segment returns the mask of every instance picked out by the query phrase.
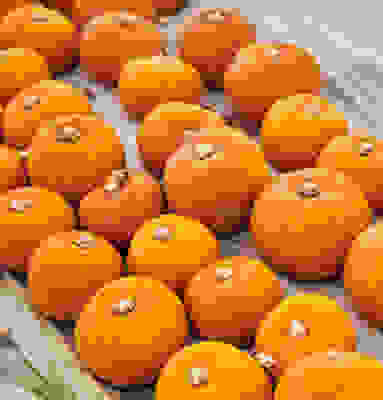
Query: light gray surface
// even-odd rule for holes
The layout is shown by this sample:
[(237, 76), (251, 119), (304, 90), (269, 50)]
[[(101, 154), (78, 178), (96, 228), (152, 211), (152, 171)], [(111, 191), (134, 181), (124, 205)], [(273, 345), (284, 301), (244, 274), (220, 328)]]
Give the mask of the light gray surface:
[[(379, 72), (379, 67), (374, 64), (377, 60), (373, 51), (363, 51), (363, 47), (376, 47), (381, 45), (376, 36), (380, 23), (377, 12), (372, 12), (365, 2), (360, 6), (361, 10), (352, 10), (355, 15), (363, 15), (369, 22), (363, 30), (355, 22), (361, 18), (349, 19), (351, 3), (345, 1), (331, 2), (322, 1), (318, 3), (293, 1), (285, 2), (258, 2), (223, 0), (218, 1), (206, 0), (202, 3), (193, 0), (189, 3), (189, 8), (170, 20), (169, 33), (169, 46), (170, 54), (174, 54), (175, 23), (182, 22), (183, 15), (191, 13), (191, 7), (226, 7), (235, 6), (240, 8), (242, 13), (249, 17), (249, 22), (258, 24), (258, 40), (279, 40), (296, 42), (299, 46), (312, 48), (314, 55), (319, 56), (323, 69), (328, 72), (335, 72), (337, 83), (333, 80), (329, 92), (330, 98), (346, 111), (346, 115), (350, 118), (352, 126), (370, 126), (373, 133), (378, 135), (383, 123), (377, 108), (377, 102), (383, 98), (382, 88), (383, 72)], [(44, 345), (44, 338), (38, 338), (38, 328), (30, 316), (26, 316), (11, 299), (0, 298), (0, 307), (3, 323), (17, 325), (18, 341), (23, 342), (27, 350), (33, 351), (36, 364), (43, 372), (52, 367), (48, 361), (52, 358), (48, 347)], [(118, 130), (127, 150), (129, 166), (136, 166), (135, 138), (136, 123), (122, 119), (118, 99), (112, 99), (111, 91), (98, 87), (94, 110), (103, 113), (106, 120), (111, 122)], [(10, 360), (13, 351), (2, 348), (0, 352), (0, 383), (14, 383), (16, 375), (23, 373), (23, 366)], [(374, 336), (364, 327), (359, 327), (360, 340), (359, 350), (374, 354), (383, 361), (383, 341), (381, 337)], [(243, 254), (247, 236), (245, 232), (239, 240), (222, 242), (222, 254), (227, 255)], [(151, 391), (131, 392), (122, 397), (128, 399), (142, 400), (151, 398)], [(330, 294), (343, 295), (343, 289), (335, 284), (321, 284), (319, 286), (328, 288)], [(81, 80), (77, 73), (67, 77), (83, 87), (95, 87), (93, 83)], [(360, 48), (352, 50), (340, 34), (329, 37), (328, 31), (336, 31), (344, 32), (345, 39), (352, 39), (352, 44)], [(215, 93), (208, 99), (222, 107), (222, 95)], [(290, 281), (288, 292), (294, 294), (298, 285)], [(8, 394), (2, 384), (0, 394)], [(327, 32), (323, 24), (328, 24)], [(81, 398), (88, 399), (85, 393)], [(41, 343), (37, 349), (35, 343)], [(319, 285), (312, 283), (312, 288)]]

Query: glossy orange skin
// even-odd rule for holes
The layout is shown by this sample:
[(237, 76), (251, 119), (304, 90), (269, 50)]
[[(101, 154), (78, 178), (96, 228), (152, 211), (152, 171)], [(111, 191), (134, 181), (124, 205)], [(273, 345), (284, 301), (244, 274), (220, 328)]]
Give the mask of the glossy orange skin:
[(326, 353), (317, 353), (308, 356), (298, 362), (286, 371), (285, 375), (281, 377), (275, 393), (275, 400), (287, 400), (293, 398), (298, 398), (304, 400), (315, 398), (326, 400), (330, 400), (334, 398), (334, 394), (336, 394), (336, 398), (341, 400), (358, 399), (365, 397), (374, 397), (376, 392), (376, 385), (366, 385), (362, 382), (380, 382), (383, 378), (383, 366), (382, 362), (370, 356), (356, 352), (338, 352), (335, 359), (334, 359)]
[(123, 0), (110, 0), (106, 2), (103, 0), (73, 0), (72, 16), (75, 23), (81, 25), (86, 24), (90, 18), (109, 12), (128, 11), (143, 16), (149, 20), (158, 21), (158, 16), (167, 16), (174, 15), (178, 9), (183, 8), (186, 0), (148, 0), (140, 1), (136, 0), (128, 3)]
[[(26, 147), (30, 145), (33, 137), (37, 129), (43, 120), (54, 119), (58, 114), (89, 113), (92, 111), (92, 107), (87, 96), (83, 94), (80, 90), (75, 88), (70, 84), (54, 80), (44, 80), (34, 85), (19, 92), (8, 104), (5, 108), (3, 116), (4, 138), (7, 144), (11, 146)], [(40, 104), (34, 105), (32, 110), (24, 111), (24, 105), (25, 99), (31, 96), (40, 96)]]
[(275, 168), (285, 172), (289, 170), (315, 167), (315, 162), (323, 148), (330, 142), (333, 137), (349, 135), (348, 123), (344, 114), (338, 110), (335, 104), (330, 104), (326, 98), (309, 94), (299, 94), (276, 101), (265, 116), (260, 133), (262, 148), (266, 158)]
[(162, 200), (162, 194), (160, 185), (149, 173), (132, 171), (132, 175), (129, 178), (118, 194), (110, 193), (106, 192), (102, 186), (98, 186), (84, 197), (80, 203), (79, 212), (80, 224), (86, 227), (92, 232), (98, 233), (108, 240), (126, 242), (146, 220), (159, 216), (161, 212)]
[(221, 21), (214, 22), (208, 21), (204, 14), (221, 10), (219, 9), (201, 9), (198, 15), (186, 16), (183, 24), (178, 26), (177, 33), (179, 55), (186, 63), (190, 63), (200, 72), (203, 79), (209, 81), (215, 82), (216, 86), (223, 87), (223, 75), (228, 66), (232, 62), (234, 54), (241, 48), (245, 47), (251, 42), (255, 42), (256, 38), (256, 30), (255, 25), (248, 23), (247, 17), (242, 16), (238, 9), (224, 9), (225, 15)]
[[(233, 62), (224, 75), (224, 88), (225, 94), (231, 100), (234, 110), (242, 114), (244, 118), (252, 120), (263, 119), (264, 112), (268, 110), (275, 101), (280, 98), (294, 95), (298, 93), (309, 93), (316, 92), (323, 86), (319, 66), (312, 55), (290, 43), (279, 44), (271, 43), (269, 44), (251, 44), (246, 48), (241, 49), (236, 55)], [(273, 58), (273, 49), (279, 49), (281, 57)]]
[[(175, 400), (177, 395), (186, 400), (237, 398), (248, 400), (257, 398), (267, 400), (272, 400), (272, 386), (264, 371), (255, 360), (251, 359), (248, 354), (228, 344), (215, 341), (209, 341), (187, 346), (182, 350), (173, 355), (162, 371), (155, 389), (155, 400)], [(191, 368), (207, 368), (208, 374), (208, 381), (206, 385), (198, 386), (191, 385), (189, 374)]]
[(378, 218), (376, 225), (362, 232), (353, 242), (346, 259), (344, 273), (344, 281), (345, 293), (351, 297), (356, 312), (357, 310), (363, 319), (367, 320), (373, 327), (381, 327), (383, 319), (383, 310), (381, 298), (383, 280), (381, 276), (380, 262), (381, 260), (381, 248), (383, 241), (383, 222)]
[[(383, 185), (380, 179), (383, 169), (383, 141), (375, 138), (364, 135), (360, 132), (354, 131), (352, 135), (345, 137), (333, 138), (322, 151), (317, 161), (317, 166), (340, 171), (352, 178), (354, 182), (360, 185), (368, 200), (371, 207), (377, 209), (383, 209)], [(360, 154), (361, 145), (366, 139), (373, 144), (374, 150), (366, 156)]]
[(18, 8), (22, 7), (27, 4), (29, 4), (33, 2), (36, 3), (40, 3), (37, 1), (35, 2), (31, 0), (3, 0), (0, 4), (0, 20), (10, 12), (15, 9)]
[[(264, 353), (275, 361), (275, 366), (271, 371), (274, 376), (283, 376), (286, 370), (308, 354), (333, 350), (351, 352), (356, 351), (358, 336), (350, 315), (345, 312), (335, 301), (323, 295), (312, 293), (310, 294), (301, 294), (286, 297), (281, 303), (272, 310), (260, 324), (256, 340), (256, 350), (258, 354)], [(294, 336), (290, 334), (292, 321), (302, 321), (307, 332), (306, 336)]]
[(127, 11), (146, 17), (150, 19), (155, 13), (152, 0), (137, 1), (134, 3), (127, 4), (126, 0), (110, 0), (106, 2), (103, 0), (73, 0), (73, 6), (72, 15), (74, 23), (81, 25), (87, 24), (89, 20), (93, 17), (105, 14), (107, 12)]
[(163, 170), (169, 157), (184, 143), (185, 130), (209, 128), (224, 127), (225, 123), (224, 119), (217, 113), (204, 109), (200, 106), (181, 102), (170, 102), (161, 104), (154, 108), (152, 112), (147, 115), (138, 130), (136, 138), (137, 148), (147, 168), (156, 172)]
[[(265, 265), (259, 260), (241, 256), (234, 256), (221, 259), (198, 272), (189, 282), (185, 293), (184, 304), (201, 337), (229, 339), (238, 338), (240, 342), (246, 342), (248, 338), (254, 336), (261, 320), (265, 317), (266, 313), (272, 310), (281, 300), (284, 292), (276, 275)], [(217, 271), (228, 268), (232, 271), (232, 278), (225, 281), (219, 281), (216, 276)]]
[(17, 187), (24, 186), (26, 177), (24, 169), (23, 162), (18, 151), (5, 145), (0, 145), (0, 192), (4, 193)]
[[(174, 210), (178, 214), (200, 219), (205, 224), (221, 232), (230, 232), (247, 219), (252, 203), (271, 180), (271, 174), (263, 155), (257, 143), (248, 137), (241, 131), (226, 126), (225, 128), (213, 128), (204, 130), (202, 135), (197, 135), (190, 138), (191, 142), (179, 148), (168, 161), (164, 173), (164, 185), (167, 195), (169, 209)], [(200, 160), (193, 155), (193, 144), (213, 144), (221, 147), (215, 158)]]
[[(78, 46), (78, 35), (75, 25), (65, 16), (53, 9), (49, 9), (35, 4), (28, 4), (21, 8), (16, 9), (9, 12), (0, 25), (0, 48), (19, 47), (28, 48), (32, 48), (36, 50), (45, 57), (52, 72), (60, 72), (73, 63), (73, 58), (75, 54), (75, 50)], [(32, 15), (36, 15), (49, 18), (47, 22), (32, 22)]]
[[(42, 241), (29, 260), (28, 281), (28, 287), (31, 293), (31, 303), (41, 315), (59, 320), (77, 319), (84, 306), (95, 293), (107, 283), (120, 278), (123, 269), (121, 256), (103, 237), (92, 235), (94, 242), (90, 249), (81, 249), (73, 245), (73, 241), (80, 240), (84, 234), (90, 232), (78, 231), (68, 231), (55, 234)], [(60, 279), (56, 279), (58, 274), (62, 275)]]
[(6, 53), (0, 54), (0, 103), (4, 106), (20, 91), (33, 85), (43, 80), (51, 79), (52, 76), (45, 58), (32, 49), (26, 48), (9, 48)]
[[(94, 114), (73, 114), (64, 116), (42, 123), (32, 141), (27, 162), (27, 167), (32, 185), (42, 186), (62, 194), (68, 200), (80, 200), (91, 190), (98, 185), (103, 184), (105, 178), (111, 174), (113, 170), (122, 168), (125, 162), (125, 149), (114, 128), (105, 122), (102, 117)], [(57, 142), (56, 133), (58, 127), (73, 127), (79, 129), (80, 135), (79, 141), (75, 143), (65, 143)]]
[[(166, 364), (170, 356), (181, 348), (184, 343), (187, 332), (187, 322), (183, 305), (176, 295), (160, 282), (147, 277), (138, 277), (133, 276), (114, 281), (108, 284), (95, 295), (84, 308), (76, 324), (75, 333), (76, 349), (79, 357), (83, 364), (104, 380), (117, 385), (143, 383), (150, 377), (158, 375), (161, 367)], [(136, 311), (128, 315), (113, 314), (111, 306), (135, 296), (136, 302)]]
[[(301, 170), (280, 175), (260, 196), (252, 213), (250, 225), (254, 245), (262, 256), (263, 255), (274, 270), (289, 273), (294, 279), (315, 280), (332, 278), (339, 272), (345, 256), (354, 238), (372, 222), (372, 211), (369, 207), (368, 202), (358, 185), (354, 184), (350, 178), (336, 172), (322, 168), (315, 168)], [(311, 178), (313, 183), (318, 185), (320, 194), (318, 198), (302, 198), (298, 193), (306, 177)]]
[[(1, 237), (0, 242), (0, 263), (8, 266), (11, 269), (25, 272), (28, 268), (26, 262), (28, 258), (39, 245), (40, 241), (57, 232), (72, 230), (75, 221), (72, 208), (66, 203), (62, 197), (55, 193), (42, 188), (34, 187), (24, 187), (12, 190), (0, 196), (0, 224), (1, 228), (4, 233)], [(24, 212), (20, 213), (8, 209), (10, 200), (32, 200), (32, 208), (27, 208)]]
[(201, 97), (203, 88), (199, 73), (194, 67), (188, 64), (184, 64), (178, 57), (166, 56), (156, 56), (151, 58), (141, 58), (128, 62), (123, 68), (120, 76), (119, 85), (119, 91), (120, 101), (124, 109), (133, 114), (140, 115), (145, 115), (153, 110), (158, 104), (165, 103), (172, 101), (180, 101), (193, 104), (199, 104)]
[[(211, 231), (195, 219), (187, 218), (174, 214), (162, 214), (160, 217), (145, 221), (143, 225), (138, 229), (132, 239), (127, 259), (127, 265), (129, 265), (129, 272), (139, 275), (147, 275), (162, 281), (179, 295), (183, 295), (185, 287), (194, 274), (203, 268), (216, 261), (219, 255), (219, 243)], [(171, 237), (169, 241), (160, 241), (153, 237), (157, 228), (163, 226), (168, 227)]]
[(151, 22), (141, 17), (137, 17), (137, 23), (121, 24), (118, 22), (119, 12), (108, 12), (100, 16), (92, 19), (89, 24), (85, 27), (81, 37), (80, 46), (80, 61), (82, 70), (87, 71), (90, 78), (103, 81), (118, 80), (123, 65), (132, 58), (146, 56), (160, 55), (161, 47), (163, 47), (166, 36), (158, 30), (157, 26)]

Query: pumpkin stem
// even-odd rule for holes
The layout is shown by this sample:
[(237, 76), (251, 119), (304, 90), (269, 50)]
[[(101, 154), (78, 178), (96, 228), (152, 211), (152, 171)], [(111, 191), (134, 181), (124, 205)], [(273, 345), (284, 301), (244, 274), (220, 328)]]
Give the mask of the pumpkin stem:
[(73, 143), (71, 144), (77, 143), (80, 138), (80, 131), (79, 129), (72, 126), (64, 126), (62, 127), (57, 127), (56, 140), (59, 143)]
[(216, 112), (217, 112), (217, 108), (216, 105), (212, 104), (201, 104), (201, 108), (209, 111)]
[(29, 153), (28, 151), (19, 151), (18, 154), (21, 160), (24, 161), (28, 159)]
[(310, 177), (304, 177), (304, 182), (301, 187), (297, 190), (298, 195), (304, 198), (316, 198), (320, 195), (319, 186), (313, 182), (312, 181)]
[(208, 22), (215, 23), (221, 23), (225, 21), (225, 14), (223, 9), (216, 9), (214, 10), (210, 10), (206, 15)]
[(228, 280), (232, 278), (232, 270), (229, 268), (220, 268), (216, 270), (216, 279), (219, 281), (224, 281)]
[(191, 368), (190, 371), (190, 384), (193, 386), (199, 386), (208, 384), (208, 369), (206, 368)]
[(280, 49), (278, 48), (272, 47), (271, 50), (271, 56), (274, 58), (279, 58), (280, 56)]
[(265, 370), (269, 371), (273, 369), (276, 365), (276, 361), (270, 356), (269, 356), (264, 353), (255, 353), (254, 357), (260, 364)]
[(36, 14), (32, 14), (32, 19), (31, 19), (33, 23), (47, 23), (49, 21), (49, 17), (47, 15), (43, 15), (35, 13)]
[(360, 155), (362, 156), (366, 156), (374, 150), (374, 147), (372, 143), (368, 142), (362, 142), (360, 146)]
[(338, 356), (338, 352), (334, 349), (332, 349), (327, 352), (327, 355), (330, 360), (335, 360)]
[(111, 181), (104, 185), (104, 191), (107, 192), (112, 193), (117, 192), (120, 190), (120, 186), (117, 180), (115, 179), (111, 179), (109, 180)]
[(126, 169), (118, 169), (120, 170), (116, 170), (112, 171), (112, 175), (107, 178), (107, 182), (104, 186), (104, 191), (109, 192), (119, 192), (124, 184), (126, 184), (128, 180), (129, 176), (129, 171)]
[(122, 182), (127, 180), (129, 176), (129, 170), (125, 168), (126, 169), (120, 169), (112, 171), (112, 176), (117, 178), (118, 180)]
[(80, 248), (81, 249), (88, 249), (92, 247), (95, 243), (95, 240), (91, 236), (86, 234), (87, 235), (81, 235), (79, 239), (77, 240), (72, 241), (72, 244), (76, 247)]
[(41, 100), (39, 96), (29, 96), (24, 99), (24, 110), (27, 111), (31, 111), (34, 105), (40, 104)]
[(171, 234), (168, 226), (160, 226), (158, 227), (157, 227), (153, 234), (153, 239), (165, 242), (170, 240), (171, 238)]
[(30, 200), (10, 200), (9, 205), (9, 209), (10, 211), (14, 211), (18, 213), (21, 213), (25, 211), (25, 209), (33, 207), (32, 206), (32, 201)]
[(207, 144), (201, 143), (203, 144), (196, 144), (194, 147), (197, 159), (201, 160), (205, 160), (213, 158), (216, 156), (217, 152), (216, 146), (215, 146), (211, 144)]
[(138, 17), (135, 15), (128, 12), (121, 12), (116, 19), (116, 23), (120, 24), (122, 26), (126, 26), (132, 24), (136, 24), (138, 21)]
[(112, 305), (112, 312), (115, 314), (123, 315), (136, 311), (136, 299), (137, 298), (133, 297), (125, 300), (122, 300), (118, 303)]
[(163, 56), (169, 56), (168, 48), (164, 46), (162, 47), (161, 47), (160, 51), (160, 55)]
[(305, 321), (293, 320), (294, 321), (291, 321), (290, 331), (289, 329), (290, 336), (301, 337), (303, 337), (308, 336), (308, 329), (305, 327), (304, 322)]

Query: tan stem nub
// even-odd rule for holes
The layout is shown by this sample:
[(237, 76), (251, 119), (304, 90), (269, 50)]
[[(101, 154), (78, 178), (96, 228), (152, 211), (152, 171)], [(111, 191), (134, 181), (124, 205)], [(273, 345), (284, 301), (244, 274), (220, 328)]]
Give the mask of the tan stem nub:
[(276, 48), (274, 47), (270, 49), (271, 59), (272, 64), (280, 64), (280, 60), (281, 53), (280, 48)]
[(232, 16), (233, 12), (233, 10), (228, 8), (208, 8), (201, 11), (199, 19), (200, 19), (200, 23), (221, 23), (225, 22), (225, 17)]
[(362, 156), (366, 156), (374, 150), (374, 145), (372, 143), (368, 142), (362, 142), (360, 146), (360, 155)]
[(259, 360), (260, 365), (267, 370), (271, 370), (272, 369), (276, 366), (276, 362), (272, 357), (267, 355), (264, 353), (256, 353), (254, 357), (258, 362)]
[(197, 135), (201, 132), (200, 131), (199, 129), (188, 129), (184, 130), (184, 136), (188, 137)]
[(225, 21), (225, 13), (223, 9), (217, 9), (215, 10), (210, 10), (206, 15), (208, 22), (215, 23), (221, 23)]
[(217, 112), (217, 110), (216, 105), (212, 104), (204, 104), (200, 106), (202, 107), (201, 108), (209, 111), (216, 112)]
[(133, 297), (125, 300), (122, 300), (118, 303), (112, 305), (112, 310), (113, 314), (125, 315), (130, 313), (136, 311), (136, 299), (137, 298)]
[(160, 226), (156, 228), (153, 234), (153, 239), (165, 242), (170, 240), (171, 238), (171, 234), (170, 230), (168, 226)]
[(122, 186), (128, 182), (129, 176), (129, 171), (126, 169), (119, 169), (121, 170), (116, 170), (112, 172), (112, 176), (108, 177), (107, 182), (104, 186), (104, 191), (109, 192), (114, 192), (112, 193), (118, 192), (121, 190)]
[(30, 200), (11, 200), (9, 203), (9, 209), (10, 211), (14, 211), (18, 213), (20, 213), (24, 212), (27, 208), (31, 208), (32, 206), (32, 201)]
[(313, 182), (312, 182), (311, 178), (305, 178), (305, 180), (301, 187), (299, 188), (297, 192), (301, 197), (306, 198), (315, 198), (319, 196), (320, 195), (319, 186)]
[(158, 19), (159, 24), (161, 25), (165, 25), (169, 24), (169, 17), (165, 16), (159, 16)]
[(125, 26), (133, 24), (137, 24), (139, 22), (137, 16), (128, 12), (121, 12), (114, 20), (114, 21), (122, 26)]
[(335, 349), (332, 349), (328, 350), (327, 354), (329, 359), (334, 360), (338, 358), (338, 353)]
[(119, 181), (124, 182), (129, 178), (129, 170), (127, 169), (120, 169), (112, 171), (112, 176), (119, 180)]
[(49, 17), (46, 15), (36, 14), (32, 14), (32, 22), (35, 23), (47, 23), (49, 21)]
[(88, 249), (94, 246), (95, 242), (94, 238), (89, 235), (81, 235), (79, 239), (72, 242), (74, 246), (79, 248), (82, 249)]
[(280, 55), (280, 49), (278, 48), (272, 47), (271, 50), (271, 56), (274, 58), (278, 58)]
[(163, 56), (167, 56), (169, 55), (168, 50), (168, 48), (166, 47), (161, 47), (160, 51), (160, 55)]
[(24, 151), (20, 151), (18, 152), (20, 159), (20, 160), (24, 161), (28, 159), (29, 153), (30, 152), (26, 151), (22, 150)]
[(292, 320), (291, 323), (289, 331), (290, 336), (299, 337), (304, 337), (308, 336), (308, 330), (305, 326), (304, 321), (296, 320)]
[(57, 127), (56, 140), (59, 143), (76, 143), (79, 141), (80, 137), (80, 130), (77, 128), (70, 126), (65, 126), (61, 127)]
[(205, 160), (214, 158), (217, 152), (217, 150), (215, 146), (211, 144), (195, 144), (194, 148), (196, 155), (199, 160)]
[(120, 191), (120, 185), (118, 180), (114, 178), (110, 178), (110, 179), (107, 184), (104, 185), (104, 191), (110, 193), (115, 193)]
[(9, 56), (9, 52), (8, 49), (0, 49), (0, 56), (4, 57), (8, 57)]
[(24, 109), (25, 111), (29, 111), (32, 110), (33, 106), (36, 105), (40, 104), (40, 97), (38, 96), (29, 96), (24, 99)]
[(208, 384), (208, 369), (206, 368), (191, 368), (190, 371), (190, 384), (195, 387), (197, 387)]
[(303, 48), (303, 51), (304, 55), (309, 56), (313, 56), (313, 52), (312, 48)]
[(216, 270), (216, 279), (219, 281), (224, 281), (228, 280), (232, 278), (232, 269), (228, 268), (220, 268)]
[(90, 18), (88, 22), (85, 26), (83, 30), (85, 31), (83, 32), (88, 32), (94, 29), (97, 25), (98, 24), (103, 22), (104, 21), (104, 17), (103, 15), (101, 16), (97, 16)]

